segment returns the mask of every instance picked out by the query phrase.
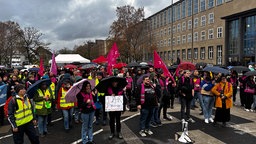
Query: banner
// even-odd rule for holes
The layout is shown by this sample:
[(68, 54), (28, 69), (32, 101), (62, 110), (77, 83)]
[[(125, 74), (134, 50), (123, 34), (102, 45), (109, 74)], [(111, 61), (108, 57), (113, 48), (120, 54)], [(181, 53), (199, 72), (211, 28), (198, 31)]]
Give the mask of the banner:
[(154, 67), (157, 68), (163, 69), (163, 72), (165, 76), (170, 77), (173, 82), (175, 82), (174, 78), (173, 77), (167, 68), (165, 64), (157, 53), (158, 52), (154, 51)]
[(44, 75), (44, 64), (42, 56), (40, 59), (40, 65), (38, 73), (41, 77)]
[(117, 96), (105, 96), (105, 110), (106, 112), (115, 111), (123, 111), (124, 104), (123, 101), (123, 95), (119, 95)]
[(0, 107), (4, 105), (6, 101), (7, 95), (7, 85), (6, 84), (1, 86), (0, 87)]
[(55, 58), (55, 55), (53, 51), (52, 55), (52, 59), (50, 71), (52, 73), (56, 76), (57, 76), (57, 66)]
[(116, 64), (116, 60), (119, 56), (120, 54), (118, 50), (117, 44), (115, 43), (114, 43), (110, 51), (107, 56), (107, 61), (108, 63), (107, 67), (107, 71), (110, 76), (114, 74), (113, 73), (112, 70), (114, 65)]

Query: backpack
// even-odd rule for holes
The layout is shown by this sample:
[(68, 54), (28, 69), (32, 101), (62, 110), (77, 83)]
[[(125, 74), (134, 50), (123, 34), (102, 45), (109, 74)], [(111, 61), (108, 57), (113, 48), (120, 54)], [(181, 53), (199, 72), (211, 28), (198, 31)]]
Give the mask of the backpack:
[(13, 101), (13, 103), (15, 106), (16, 111), (18, 107), (16, 100), (16, 97), (14, 96), (10, 96), (6, 101), (4, 107), (4, 114), (7, 118), (8, 116), (8, 106), (10, 101)]

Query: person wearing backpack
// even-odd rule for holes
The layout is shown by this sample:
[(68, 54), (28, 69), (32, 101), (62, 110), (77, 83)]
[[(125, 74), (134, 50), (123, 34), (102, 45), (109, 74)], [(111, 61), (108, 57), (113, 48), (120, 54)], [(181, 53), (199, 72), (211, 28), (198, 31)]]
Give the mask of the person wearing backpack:
[(24, 85), (20, 84), (19, 84), (15, 86), (15, 91), (17, 94), (8, 104), (8, 120), (10, 123), (12, 127), (13, 139), (15, 144), (23, 144), (24, 142), (24, 134), (25, 132), (29, 139), (32, 144), (39, 144), (39, 138), (34, 127), (36, 124), (35, 116), (33, 110), (33, 106), (30, 101), (26, 94), (26, 90)]

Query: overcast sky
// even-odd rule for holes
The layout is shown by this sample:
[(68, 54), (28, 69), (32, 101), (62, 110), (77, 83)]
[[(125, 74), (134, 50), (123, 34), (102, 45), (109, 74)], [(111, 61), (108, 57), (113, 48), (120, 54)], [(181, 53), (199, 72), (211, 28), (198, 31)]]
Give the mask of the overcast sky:
[[(44, 34), (42, 42), (51, 42), (50, 49), (55, 51), (61, 49), (65, 47), (72, 49), (76, 45), (80, 45), (87, 40), (95, 41), (97, 39), (105, 39), (107, 36), (109, 31), (109, 27), (116, 18), (116, 7), (119, 6), (130, 5), (136, 8), (144, 7), (145, 14), (145, 18), (163, 9), (171, 4), (171, 0), (0, 0), (0, 21), (6, 21), (11, 20), (19, 23), (22, 28), (27, 27), (34, 27)], [(179, 0), (174, 0), (175, 2)]]

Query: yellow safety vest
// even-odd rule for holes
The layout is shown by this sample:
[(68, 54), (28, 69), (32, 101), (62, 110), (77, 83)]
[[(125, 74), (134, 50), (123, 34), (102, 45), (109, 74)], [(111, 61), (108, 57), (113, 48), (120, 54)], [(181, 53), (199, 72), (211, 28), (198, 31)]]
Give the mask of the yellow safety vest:
[[(42, 109), (44, 105), (45, 108), (51, 108), (51, 101), (47, 101), (47, 103), (44, 99), (43, 101), (37, 102), (35, 102), (35, 108), (38, 109)], [(39, 97), (44, 97), (45, 96), (50, 97), (51, 95), (48, 89), (45, 90), (44, 95), (41, 89), (38, 89), (37, 91), (39, 95)]]
[(31, 104), (28, 98), (26, 98), (27, 104), (24, 103), (21, 99), (17, 98), (16, 101), (18, 106), (18, 110), (16, 110), (14, 114), (15, 118), (16, 125), (19, 126), (23, 125), (31, 121), (32, 119), (33, 121), (33, 116)]
[[(95, 82), (95, 86), (97, 86), (99, 82), (99, 81), (96, 77)], [(104, 96), (106, 94), (104, 93), (99, 93), (98, 91), (98, 96)]]
[(74, 103), (70, 103), (66, 102), (66, 101), (65, 97), (67, 92), (63, 87), (62, 90), (62, 94), (60, 98), (60, 107), (63, 108), (74, 107)]
[(52, 90), (53, 99), (55, 99), (55, 83), (52, 82), (50, 86), (51, 92)]

